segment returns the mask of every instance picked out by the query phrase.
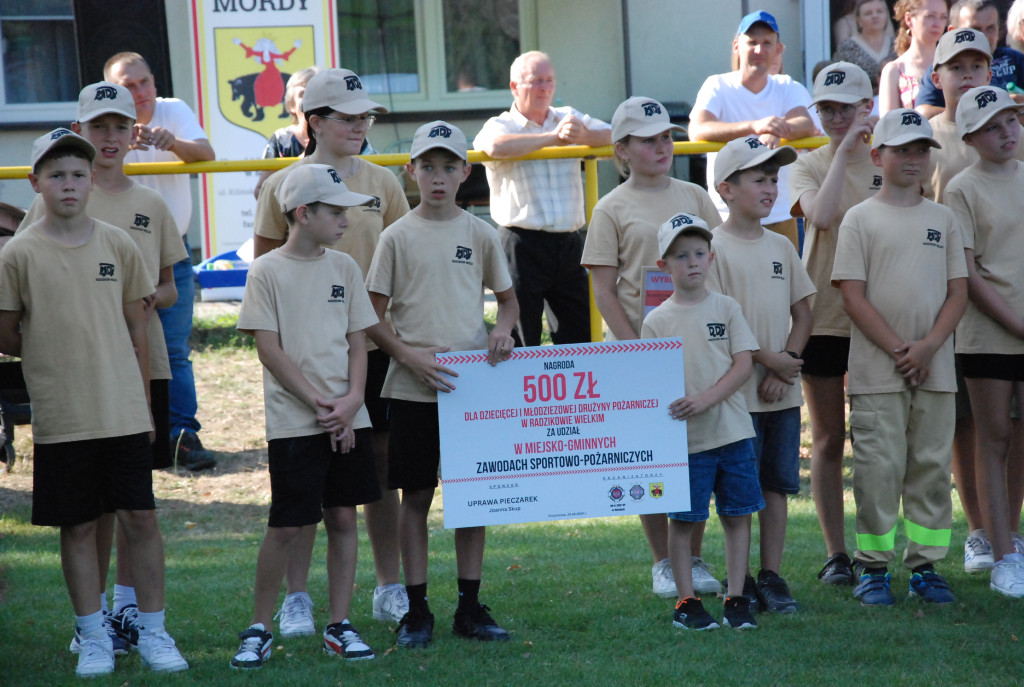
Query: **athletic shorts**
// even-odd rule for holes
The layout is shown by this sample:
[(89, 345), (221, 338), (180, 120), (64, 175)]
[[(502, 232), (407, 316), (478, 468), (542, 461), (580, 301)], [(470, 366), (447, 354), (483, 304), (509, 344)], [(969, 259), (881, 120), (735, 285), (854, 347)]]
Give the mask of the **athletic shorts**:
[(801, 374), (823, 377), (843, 377), (848, 370), (848, 364), (850, 345), (850, 338), (846, 337), (826, 335), (815, 335), (810, 337), (801, 355), (804, 362), (801, 370)]
[(164, 469), (173, 466), (173, 458), (171, 454), (170, 427), (169, 380), (165, 379), (152, 379), (150, 383), (151, 408), (155, 432), (155, 440), (151, 446), (153, 457), (152, 469)]
[(689, 455), (690, 511), (669, 513), (668, 517), (677, 520), (691, 522), (702, 522), (708, 520), (710, 497), (714, 492), (717, 514), (727, 516), (740, 516), (758, 512), (765, 506), (757, 474), (757, 463), (752, 439), (744, 439), (733, 443)]
[(356, 445), (348, 454), (332, 451), (330, 437), (327, 433), (269, 440), (268, 447), (272, 497), (268, 527), (297, 527), (316, 524), (322, 520), (322, 509), (336, 507), (352, 507), (380, 500), (381, 494), (371, 443), (372, 430), (368, 429), (356, 430)]
[(964, 378), (975, 378), (999, 380), (1016, 382), (1024, 380), (1024, 355), (998, 354), (958, 354), (960, 369)]
[(389, 404), (392, 430), (389, 439), (387, 488), (416, 490), (436, 488), (438, 484), (438, 470), (440, 462), (440, 446), (437, 403), (391, 399)]
[(34, 457), (32, 509), (32, 524), (44, 526), (73, 526), (93, 521), (105, 513), (120, 510), (140, 511), (155, 510), (152, 482), (153, 457), (148, 433), (48, 444), (34, 444)]
[(367, 352), (367, 371), (364, 396), (364, 403), (369, 415), (373, 430), (377, 432), (389, 432), (389, 417), (388, 408), (389, 400), (380, 396), (390, 363), (390, 356), (380, 349), (375, 349)]

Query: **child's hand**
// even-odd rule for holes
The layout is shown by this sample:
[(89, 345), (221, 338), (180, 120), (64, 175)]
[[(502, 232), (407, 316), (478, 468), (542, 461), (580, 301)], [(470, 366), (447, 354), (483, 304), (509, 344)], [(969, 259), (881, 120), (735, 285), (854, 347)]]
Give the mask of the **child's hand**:
[(329, 432), (338, 432), (351, 424), (354, 417), (362, 403), (362, 398), (347, 395), (332, 399), (317, 398), (316, 402), (319, 409), (317, 413), (317, 419), (321, 427)]
[(787, 353), (783, 352), (769, 352), (765, 353), (759, 353), (759, 361), (772, 373), (781, 381), (791, 385), (798, 379), (803, 363), (802, 358), (794, 358)]
[(675, 419), (680, 420), (684, 420), (705, 411), (709, 406), (702, 394), (691, 396), (685, 396), (674, 401), (669, 406), (670, 415)]
[(509, 332), (500, 332), (496, 327), (489, 336), (488, 343), (488, 362), (493, 366), (502, 361), (507, 360), (510, 356), (514, 347), (515, 343), (514, 339)]
[(918, 386), (927, 379), (930, 371), (930, 362), (937, 348), (925, 340), (911, 342), (905, 343), (894, 351), (896, 358), (895, 364), (897, 370), (912, 388)]
[(338, 432), (332, 432), (330, 436), (332, 452), (349, 453), (355, 446), (356, 441), (354, 428), (349, 426)]
[(764, 402), (771, 403), (775, 403), (782, 400), (792, 383), (780, 379), (772, 374), (767, 374), (758, 387), (758, 395)]
[(840, 145), (848, 154), (853, 152), (870, 144), (872, 133), (876, 119), (858, 115), (857, 119), (851, 125), (844, 137)]
[(449, 378), (459, 376), (456, 372), (445, 367), (436, 361), (434, 354), (448, 352), (451, 347), (430, 347), (428, 348), (411, 348), (400, 362), (409, 368), (423, 384), (432, 389), (446, 393), (454, 390), (455, 386)]

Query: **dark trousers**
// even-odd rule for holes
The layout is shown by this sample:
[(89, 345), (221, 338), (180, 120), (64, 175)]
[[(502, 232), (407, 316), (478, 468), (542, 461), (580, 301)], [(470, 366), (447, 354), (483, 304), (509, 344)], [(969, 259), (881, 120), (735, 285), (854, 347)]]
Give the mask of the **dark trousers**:
[(500, 232), (520, 310), (520, 318), (517, 328), (513, 333), (518, 345), (540, 346), (544, 301), (548, 303), (557, 321), (557, 330), (552, 333), (552, 339), (555, 344), (590, 342), (589, 284), (586, 271), (580, 264), (584, 242), (579, 232), (549, 232), (511, 227), (501, 227)]

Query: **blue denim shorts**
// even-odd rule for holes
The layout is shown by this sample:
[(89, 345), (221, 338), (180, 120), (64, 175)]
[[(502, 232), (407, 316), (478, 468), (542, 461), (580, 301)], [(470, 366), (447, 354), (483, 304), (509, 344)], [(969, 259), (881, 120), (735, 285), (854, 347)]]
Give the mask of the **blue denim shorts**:
[(762, 490), (785, 494), (797, 494), (799, 490), (799, 452), (801, 423), (799, 406), (782, 410), (765, 412), (751, 413), (756, 436), (753, 441), (755, 453), (758, 457), (760, 483)]
[(756, 458), (752, 438), (743, 440), (689, 455), (689, 474), (691, 507), (689, 511), (669, 513), (668, 518), (690, 522), (702, 522), (708, 520), (711, 492), (715, 494), (717, 514), (727, 516), (740, 516), (756, 513), (765, 507), (758, 478)]

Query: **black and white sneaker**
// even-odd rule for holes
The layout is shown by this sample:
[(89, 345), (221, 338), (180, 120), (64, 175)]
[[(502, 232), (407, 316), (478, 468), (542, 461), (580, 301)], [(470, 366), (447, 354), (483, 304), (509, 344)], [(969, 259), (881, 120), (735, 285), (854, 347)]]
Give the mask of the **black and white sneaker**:
[(237, 652), (230, 662), (231, 667), (237, 669), (259, 669), (265, 661), (270, 660), (273, 635), (266, 631), (262, 623), (255, 623), (237, 636), (241, 641)]
[(339, 656), (347, 660), (368, 660), (376, 658), (374, 652), (361, 638), (356, 630), (346, 619), (344, 622), (328, 624), (323, 633), (324, 652), (330, 655)]
[(684, 600), (680, 599), (677, 603), (673, 615), (673, 625), (678, 628), (701, 631), (718, 629), (719, 625), (705, 609), (700, 599), (690, 597)]
[(754, 629), (758, 628), (756, 621), (750, 610), (750, 601), (744, 596), (726, 597), (724, 604), (724, 624), (737, 630)]
[[(124, 638), (117, 634), (113, 626), (113, 615), (108, 612), (104, 612), (103, 623), (104, 628), (112, 643), (113, 652), (115, 656), (128, 655), (130, 648), (130, 644)], [(82, 640), (81, 637), (80, 629), (76, 626), (73, 638), (70, 643), (69, 650), (72, 654), (79, 654)]]
[(111, 618), (111, 624), (116, 634), (132, 650), (138, 650), (139, 627), (138, 616), (138, 608), (136, 604), (128, 604)]

